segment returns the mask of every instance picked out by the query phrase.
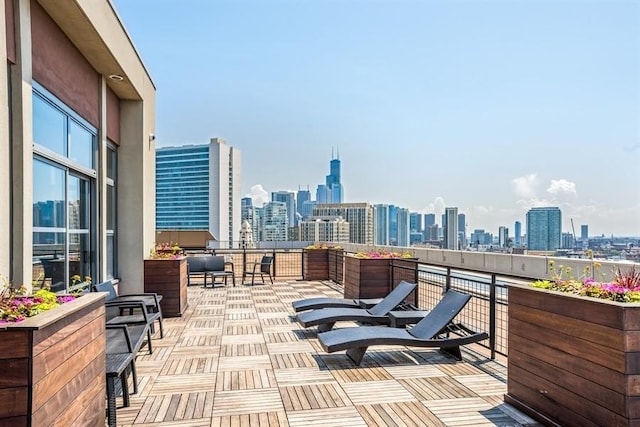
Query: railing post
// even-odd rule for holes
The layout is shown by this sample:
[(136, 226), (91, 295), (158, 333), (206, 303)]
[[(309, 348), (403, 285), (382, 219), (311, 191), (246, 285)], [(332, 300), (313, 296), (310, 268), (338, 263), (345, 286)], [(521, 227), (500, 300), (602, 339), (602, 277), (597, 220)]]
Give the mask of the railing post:
[(305, 267), (304, 263), (305, 265), (304, 259), (305, 261), (304, 253), (305, 249), (303, 249), (300, 254), (301, 258), (301, 267), (300, 278), (301, 276), (303, 280), (305, 279), (304, 275)]
[(446, 272), (447, 270), (445, 284), (445, 288), (444, 292), (447, 292), (450, 288), (451, 290), (451, 267), (446, 267)]
[(489, 313), (490, 316), (489, 321), (489, 327), (490, 331), (489, 338), (489, 343), (491, 354), (491, 360), (495, 359), (496, 353), (496, 275), (495, 273), (491, 275), (490, 297), (489, 304), (490, 302)]
[(247, 255), (246, 249), (247, 248), (242, 248), (242, 274), (243, 282), (244, 284), (244, 279), (246, 276)]
[(275, 279), (276, 275), (276, 252), (275, 248), (272, 249), (273, 267), (273, 276)]

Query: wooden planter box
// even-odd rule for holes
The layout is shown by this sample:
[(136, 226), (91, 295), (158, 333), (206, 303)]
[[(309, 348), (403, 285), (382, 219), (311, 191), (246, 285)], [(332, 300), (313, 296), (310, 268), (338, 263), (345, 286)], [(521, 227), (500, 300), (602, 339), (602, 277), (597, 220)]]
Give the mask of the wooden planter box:
[(161, 303), (162, 312), (164, 317), (181, 317), (187, 307), (187, 262), (185, 257), (178, 259), (158, 259), (144, 260), (144, 288), (145, 292), (154, 292), (163, 295)]
[[(391, 291), (394, 286), (402, 280), (406, 280), (410, 282), (415, 282), (415, 271), (417, 267), (417, 263), (407, 260), (384, 258), (371, 259), (346, 256), (344, 260), (345, 277), (344, 282), (344, 297), (356, 299), (371, 298), (380, 298), (384, 297)], [(397, 265), (405, 267), (409, 269), (400, 271), (396, 268), (392, 281), (391, 266), (391, 260)], [(415, 305), (415, 291), (406, 301)]]
[(508, 391), (505, 400), (542, 422), (550, 425), (575, 426), (640, 426), (640, 304), (627, 304), (576, 296), (521, 286), (513, 286), (509, 288), (508, 323)]
[(96, 426), (105, 424), (105, 395), (106, 391), (105, 366), (105, 340), (104, 293), (91, 293), (15, 324), (0, 324), (0, 426), (42, 426), (57, 425), (64, 426), (79, 425)]
[(329, 280), (339, 284), (343, 284), (344, 280), (344, 249), (328, 249), (329, 271)]
[(328, 249), (303, 249), (303, 280), (329, 280), (329, 266)]

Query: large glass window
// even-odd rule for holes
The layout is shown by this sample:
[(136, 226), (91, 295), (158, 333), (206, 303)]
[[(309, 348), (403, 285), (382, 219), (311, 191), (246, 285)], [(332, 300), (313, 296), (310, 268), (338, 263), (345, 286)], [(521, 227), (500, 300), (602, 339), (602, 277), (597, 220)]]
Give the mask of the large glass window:
[(34, 148), (33, 177), (33, 225), (34, 285), (48, 287), (57, 292), (70, 290), (87, 283), (87, 278), (95, 280), (95, 172), (94, 167), (96, 131), (75, 113), (38, 85), (34, 85), (33, 104), (33, 126)]

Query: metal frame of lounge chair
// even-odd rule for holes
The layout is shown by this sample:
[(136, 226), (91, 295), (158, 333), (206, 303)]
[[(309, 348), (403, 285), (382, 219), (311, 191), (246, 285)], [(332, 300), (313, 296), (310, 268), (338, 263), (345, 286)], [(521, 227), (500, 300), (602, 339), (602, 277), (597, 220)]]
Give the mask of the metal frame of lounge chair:
[(367, 309), (372, 307), (382, 301), (382, 298), (366, 299), (347, 299), (323, 297), (319, 297), (315, 298), (310, 298), (294, 301), (292, 302), (292, 306), (295, 312), (320, 309), (325, 308), (363, 308)]
[[(410, 329), (403, 329), (373, 326), (366, 326), (341, 329), (318, 334), (319, 341), (323, 349), (329, 353), (345, 350), (347, 355), (356, 365), (360, 365), (369, 346), (376, 345), (400, 345), (418, 347), (437, 347), (441, 351), (453, 356), (458, 360), (462, 359), (460, 346), (483, 340), (488, 338), (488, 334), (484, 332), (475, 332), (460, 323), (452, 323), (454, 319), (469, 301), (471, 296), (450, 289), (440, 301), (423, 319)], [(452, 333), (456, 337), (451, 337)]]
[(390, 324), (390, 319), (388, 314), (401, 303), (417, 288), (417, 284), (401, 281), (390, 293), (377, 304), (368, 309), (356, 308), (324, 308), (316, 310), (299, 313), (295, 318), (303, 327), (318, 326), (318, 332), (325, 332), (331, 330), (337, 321), (357, 321), (372, 324)]

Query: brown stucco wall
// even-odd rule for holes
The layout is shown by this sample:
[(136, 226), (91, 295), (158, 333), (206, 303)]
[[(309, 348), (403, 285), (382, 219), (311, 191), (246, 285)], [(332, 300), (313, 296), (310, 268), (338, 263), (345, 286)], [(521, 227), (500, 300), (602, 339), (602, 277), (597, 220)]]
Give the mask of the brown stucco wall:
[(86, 120), (95, 126), (99, 127), (100, 83), (100, 76), (37, 2), (32, 0), (31, 5), (32, 61), (32, 71), (33, 79), (50, 91)]
[(7, 58), (8, 62), (15, 64), (16, 58), (15, 34), (14, 11), (13, 0), (5, 0), (5, 13), (6, 35), (6, 40)]
[(116, 94), (111, 89), (107, 87), (106, 92), (107, 127), (107, 138), (118, 145), (120, 144), (120, 101)]

